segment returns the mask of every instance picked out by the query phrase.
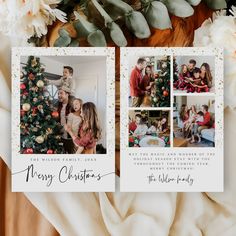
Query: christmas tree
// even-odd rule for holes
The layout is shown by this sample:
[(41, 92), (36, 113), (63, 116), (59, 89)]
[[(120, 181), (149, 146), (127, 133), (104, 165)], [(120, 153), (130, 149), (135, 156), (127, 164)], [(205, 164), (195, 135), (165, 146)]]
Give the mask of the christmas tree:
[(178, 80), (178, 65), (176, 61), (176, 57), (174, 57), (173, 60), (173, 85), (175, 89), (176, 87), (176, 83)]
[(155, 73), (155, 81), (151, 91), (151, 99), (152, 107), (169, 107), (170, 105), (170, 57), (168, 56), (159, 61), (160, 65), (160, 71), (157, 73)]
[(63, 144), (61, 141), (61, 126), (58, 119), (59, 115), (57, 111), (53, 110), (52, 99), (47, 91), (46, 86), (46, 79), (44, 78), (42, 66), (40, 62), (40, 58), (36, 58), (33, 56), (29, 56), (27, 64), (24, 68), (24, 72), (21, 72), (20, 97), (21, 96), (20, 100), (21, 108), (20, 121), (21, 141), (20, 139), (21, 147), (21, 153), (26, 154), (59, 154), (63, 153)]

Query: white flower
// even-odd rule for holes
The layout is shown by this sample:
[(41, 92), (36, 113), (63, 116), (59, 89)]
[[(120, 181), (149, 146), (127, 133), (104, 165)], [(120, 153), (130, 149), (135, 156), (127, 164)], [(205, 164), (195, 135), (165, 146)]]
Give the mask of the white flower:
[(232, 16), (226, 16), (226, 11), (222, 10), (213, 14), (213, 19), (208, 19), (204, 22), (203, 22), (202, 26), (195, 31), (193, 46), (214, 47), (224, 47), (225, 51), (225, 65), (224, 69), (225, 69), (224, 73), (225, 77), (225, 107), (229, 106), (230, 108), (235, 109), (236, 107), (236, 7), (232, 7), (231, 14), (232, 12)]
[(27, 39), (33, 36), (41, 37), (47, 33), (47, 26), (52, 24), (56, 19), (58, 19), (63, 22), (66, 22), (66, 14), (55, 7), (62, 0), (10, 0), (6, 1), (0, 0), (0, 15), (1, 19), (0, 25), (0, 29), (4, 34), (14, 36), (15, 34), (19, 38), (23, 38)]

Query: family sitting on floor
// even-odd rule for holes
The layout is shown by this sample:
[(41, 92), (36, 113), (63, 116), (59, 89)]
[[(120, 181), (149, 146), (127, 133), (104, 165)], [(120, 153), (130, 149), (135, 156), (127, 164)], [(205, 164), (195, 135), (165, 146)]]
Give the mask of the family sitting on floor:
[(200, 143), (201, 141), (201, 132), (203, 129), (207, 129), (211, 127), (215, 128), (215, 125), (212, 120), (212, 118), (207, 105), (203, 105), (202, 107), (202, 111), (197, 111), (195, 106), (193, 104), (189, 110), (187, 106), (188, 105), (182, 105), (180, 113), (180, 119), (183, 123), (183, 127), (182, 130), (184, 135), (185, 136), (183, 137), (188, 139), (190, 143)]
[(196, 61), (192, 59), (191, 58), (188, 65), (185, 64), (181, 65), (181, 69), (179, 74), (178, 75), (178, 79), (174, 83), (174, 89), (187, 91), (187, 93), (192, 93), (196, 92), (198, 93), (205, 92), (209, 92), (209, 91), (212, 86), (212, 77), (210, 67), (208, 63), (203, 63), (200, 67), (200, 68), (196, 67)]
[(135, 117), (135, 121), (132, 121), (129, 125), (129, 131), (130, 135), (137, 137), (143, 136), (147, 134), (149, 135), (154, 134), (158, 136), (160, 132), (161, 133), (164, 133), (168, 131), (168, 121), (166, 116), (163, 116), (162, 118), (154, 120), (151, 125), (148, 128), (147, 119), (142, 117), (140, 114), (136, 114)]

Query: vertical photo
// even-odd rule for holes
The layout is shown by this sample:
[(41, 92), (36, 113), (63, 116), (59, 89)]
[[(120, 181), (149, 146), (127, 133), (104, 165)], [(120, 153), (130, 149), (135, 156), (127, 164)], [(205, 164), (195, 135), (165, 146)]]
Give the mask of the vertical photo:
[(213, 56), (174, 56), (173, 61), (173, 89), (174, 93), (202, 93), (211, 92), (211, 93), (215, 92), (215, 57)]
[(129, 135), (129, 147), (170, 147), (170, 111), (164, 110), (129, 110), (129, 131), (128, 129)]
[(21, 57), (20, 97), (20, 152), (23, 154), (105, 154), (107, 146), (106, 135), (106, 71), (106, 56), (63, 56), (59, 57), (55, 56), (42, 56), (32, 55), (27, 57)]
[(173, 113), (173, 141), (174, 147), (215, 147), (215, 98), (212, 96), (174, 96)]
[(138, 57), (134, 56), (130, 58), (129, 85), (129, 107), (170, 107), (170, 72), (170, 56), (152, 56)]

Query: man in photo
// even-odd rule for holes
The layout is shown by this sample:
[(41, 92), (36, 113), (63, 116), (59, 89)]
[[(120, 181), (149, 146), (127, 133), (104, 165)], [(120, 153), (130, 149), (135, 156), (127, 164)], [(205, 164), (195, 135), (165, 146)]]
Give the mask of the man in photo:
[(48, 80), (49, 84), (51, 84), (57, 86), (58, 88), (64, 86), (62, 87), (67, 87), (70, 91), (70, 95), (73, 97), (75, 94), (75, 82), (73, 78), (72, 79), (73, 73), (73, 68), (69, 66), (64, 66), (63, 69), (63, 76), (58, 80)]
[(70, 95), (70, 88), (66, 87), (67, 86), (63, 86), (58, 89), (58, 104), (56, 105), (59, 116), (60, 123), (62, 126), (63, 127), (62, 132), (62, 140), (65, 152), (65, 153), (72, 154), (74, 150), (74, 144), (70, 136), (65, 130), (64, 127), (67, 122), (67, 118), (70, 112), (71, 112)]
[(143, 77), (142, 70), (146, 68), (147, 64), (146, 60), (143, 58), (139, 58), (137, 62), (137, 64), (133, 70), (132, 70), (130, 78), (130, 94), (132, 99), (131, 104), (132, 107), (140, 107), (140, 106), (142, 102), (142, 98), (145, 94), (145, 90), (142, 89), (142, 81)]
[(189, 60), (188, 67), (189, 76), (192, 78), (194, 77), (194, 70), (196, 65), (196, 61), (194, 59), (190, 59), (192, 60)]
[[(193, 125), (193, 129), (192, 131), (193, 135), (197, 135), (199, 140), (200, 140), (200, 136), (201, 132), (203, 129), (207, 129), (209, 128), (211, 124), (210, 125), (211, 121), (211, 116), (209, 112), (208, 111), (208, 107), (207, 105), (203, 105), (202, 107), (203, 117), (203, 121), (196, 121)], [(194, 140), (193, 142), (195, 142)]]

